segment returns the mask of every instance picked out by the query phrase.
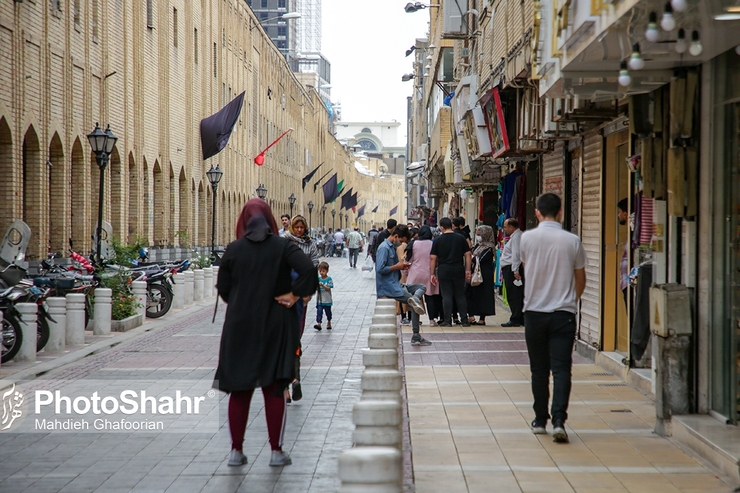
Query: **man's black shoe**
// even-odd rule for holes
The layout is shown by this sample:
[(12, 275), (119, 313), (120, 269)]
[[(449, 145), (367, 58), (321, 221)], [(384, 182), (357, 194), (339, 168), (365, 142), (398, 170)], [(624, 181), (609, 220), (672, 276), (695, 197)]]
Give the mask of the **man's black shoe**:
[(469, 327), (472, 325), (469, 323), (465, 322), (460, 325), (463, 327)]
[(553, 441), (557, 443), (568, 443), (569, 439), (567, 433), (565, 429), (564, 422), (561, 420), (552, 420), (553, 428)]
[(447, 322), (441, 322), (437, 325), (440, 327), (452, 327), (452, 324)]
[(509, 321), (501, 324), (501, 327), (521, 327), (521, 325), (519, 324), (515, 324)]

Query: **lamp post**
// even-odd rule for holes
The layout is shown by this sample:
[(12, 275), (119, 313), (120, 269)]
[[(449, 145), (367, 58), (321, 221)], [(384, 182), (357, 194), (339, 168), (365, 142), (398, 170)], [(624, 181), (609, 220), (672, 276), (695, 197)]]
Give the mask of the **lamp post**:
[(218, 165), (214, 168), (212, 164), (211, 167), (206, 173), (208, 179), (212, 187), (213, 194), (212, 211), (212, 227), (211, 250), (211, 257), (214, 262), (215, 260), (215, 244), (216, 222), (217, 187), (223, 175), (223, 172)]
[(91, 147), (96, 157), (96, 161), (100, 171), (99, 192), (98, 217), (96, 231), (96, 253), (98, 265), (102, 265), (101, 243), (102, 237), (102, 223), (104, 192), (104, 171), (108, 164), (110, 155), (118, 139), (112, 132), (109, 124), (105, 132), (102, 131), (97, 121), (96, 128), (87, 136)]
[(311, 201), (309, 201), (309, 203), (307, 205), (309, 212), (309, 232), (311, 228), (311, 224), (312, 220), (311, 218), (312, 214), (312, 211), (314, 207), (314, 203)]
[[(332, 222), (334, 231), (335, 229), (335, 221), (336, 209), (332, 209), (331, 212), (333, 223)], [(341, 215), (340, 213), (340, 217), (341, 219)]]
[(349, 222), (349, 218), (348, 213), (345, 213), (345, 228), (348, 228), (348, 230), (350, 226)]
[(256, 190), (257, 195), (260, 199), (265, 200), (268, 190), (263, 184), (260, 184)]
[(327, 208), (326, 204), (325, 204), (321, 206), (322, 218), (322, 226), (325, 230), (326, 228), (326, 221), (325, 216)]
[(340, 230), (343, 229), (342, 224), (342, 220), (343, 216), (341, 212), (339, 213), (340, 225)]
[(297, 199), (293, 192), (288, 198), (290, 209), (290, 214), (292, 220), (293, 214), (293, 208), (295, 203)]

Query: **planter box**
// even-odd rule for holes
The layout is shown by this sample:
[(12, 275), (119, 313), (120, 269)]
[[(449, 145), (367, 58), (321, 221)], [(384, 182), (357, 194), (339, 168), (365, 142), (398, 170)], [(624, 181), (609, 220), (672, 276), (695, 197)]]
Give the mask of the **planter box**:
[(124, 332), (130, 330), (143, 324), (144, 320), (144, 316), (140, 314), (138, 314), (128, 317), (122, 320), (111, 320), (111, 331), (120, 332)]

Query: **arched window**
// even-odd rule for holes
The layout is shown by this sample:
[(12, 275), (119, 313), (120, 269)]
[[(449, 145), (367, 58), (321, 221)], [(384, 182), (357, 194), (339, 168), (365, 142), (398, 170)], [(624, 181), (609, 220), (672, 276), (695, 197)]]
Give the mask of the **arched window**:
[(366, 127), (361, 130), (361, 133), (372, 133), (371, 129), (370, 129)]

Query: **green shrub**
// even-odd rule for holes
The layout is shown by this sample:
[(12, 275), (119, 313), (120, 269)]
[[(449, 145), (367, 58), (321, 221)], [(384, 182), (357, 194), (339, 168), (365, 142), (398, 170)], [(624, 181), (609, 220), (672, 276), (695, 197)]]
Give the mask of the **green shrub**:
[(211, 267), (212, 263), (212, 259), (209, 252), (209, 254), (198, 254), (193, 257), (191, 262), (191, 266), (196, 269), (202, 269), (207, 267)]
[(136, 309), (139, 305), (131, 290), (130, 279), (128, 275), (121, 273), (116, 273), (115, 275), (101, 279), (101, 286), (112, 290), (112, 320), (122, 320), (131, 316), (136, 315)]
[(146, 240), (140, 237), (136, 237), (132, 243), (126, 244), (122, 243), (115, 235), (111, 239), (110, 244), (114, 252), (113, 256), (108, 259), (108, 263), (119, 265), (127, 267), (132, 267), (139, 256), (139, 249), (147, 245)]

